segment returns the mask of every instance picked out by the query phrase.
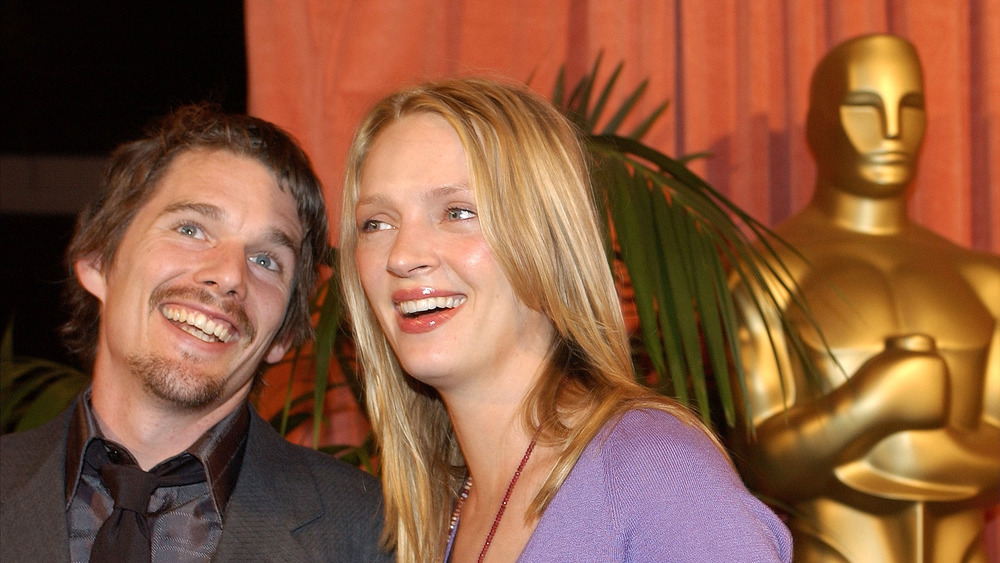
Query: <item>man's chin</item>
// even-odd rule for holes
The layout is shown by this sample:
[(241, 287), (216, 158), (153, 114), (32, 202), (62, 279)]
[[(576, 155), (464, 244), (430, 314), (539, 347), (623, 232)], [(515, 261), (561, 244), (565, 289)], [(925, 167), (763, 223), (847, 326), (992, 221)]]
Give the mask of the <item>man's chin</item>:
[(182, 410), (200, 410), (218, 401), (224, 392), (226, 378), (208, 373), (155, 356), (145, 356), (143, 357), (130, 357), (128, 361), (132, 373), (141, 379), (146, 390), (152, 395), (172, 406)]

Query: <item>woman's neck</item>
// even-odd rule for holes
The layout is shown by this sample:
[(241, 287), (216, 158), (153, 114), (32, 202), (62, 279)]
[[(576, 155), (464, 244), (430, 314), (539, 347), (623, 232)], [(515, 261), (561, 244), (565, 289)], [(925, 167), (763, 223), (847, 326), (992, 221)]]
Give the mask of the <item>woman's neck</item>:
[(526, 428), (521, 412), (524, 395), (517, 401), (445, 401), (469, 471), (471, 483), (458, 515), (458, 529), (453, 548), (454, 560), (473, 560), (487, 548), (492, 560), (514, 561), (528, 541), (537, 523), (537, 517), (530, 516), (530, 507), (555, 459), (555, 449), (536, 443), (537, 429)]
[(496, 490), (505, 487), (515, 466), (531, 439), (533, 432), (525, 427), (522, 421), (521, 410), (523, 397), (505, 397), (500, 396), (484, 400), (445, 400), (454, 430), (469, 471), (480, 490)]
[(531, 347), (531, 353), (512, 354), (507, 361), (490, 370), (484, 370), (458, 379), (461, 383), (451, 387), (438, 389), (445, 405), (466, 464), (480, 491), (505, 488), (511, 475), (536, 430), (526, 426), (523, 415), (526, 399), (545, 373), (549, 360), (549, 345)]

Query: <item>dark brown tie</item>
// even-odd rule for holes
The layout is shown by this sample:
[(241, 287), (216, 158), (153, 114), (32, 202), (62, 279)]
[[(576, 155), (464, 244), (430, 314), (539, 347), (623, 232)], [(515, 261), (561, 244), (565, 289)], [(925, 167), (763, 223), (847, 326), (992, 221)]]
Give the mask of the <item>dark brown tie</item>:
[(204, 471), (198, 459), (187, 453), (160, 465), (151, 472), (144, 471), (135, 464), (107, 461), (100, 469), (101, 478), (114, 500), (114, 507), (112, 513), (98, 531), (91, 553), (90, 561), (96, 563), (151, 562), (151, 538), (146, 516), (151, 495), (158, 487), (187, 485), (205, 480)]

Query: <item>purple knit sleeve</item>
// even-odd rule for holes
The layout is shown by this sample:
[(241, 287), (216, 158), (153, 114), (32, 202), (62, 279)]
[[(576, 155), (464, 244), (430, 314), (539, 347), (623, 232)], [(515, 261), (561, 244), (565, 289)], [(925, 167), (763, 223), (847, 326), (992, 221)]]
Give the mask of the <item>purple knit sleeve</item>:
[(731, 465), (701, 430), (688, 426), (669, 414), (659, 411), (647, 410), (628, 412), (609, 434), (600, 450), (613, 517), (620, 522), (622, 532), (629, 540), (628, 561), (727, 561), (766, 562), (791, 560), (791, 540), (787, 529), (777, 516), (748, 491)]
[(732, 467), (701, 430), (686, 425), (668, 413), (652, 410), (629, 411), (613, 426), (603, 430), (588, 447), (542, 517), (519, 561), (614, 561), (637, 562), (660, 561), (685, 562), (725, 561), (746, 562), (791, 561), (791, 540), (787, 529), (772, 511), (749, 493)]

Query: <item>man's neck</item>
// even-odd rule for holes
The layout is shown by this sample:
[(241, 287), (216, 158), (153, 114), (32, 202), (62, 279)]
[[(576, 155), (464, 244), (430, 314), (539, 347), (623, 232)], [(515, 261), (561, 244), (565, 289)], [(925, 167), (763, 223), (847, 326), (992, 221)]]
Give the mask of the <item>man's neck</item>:
[(143, 389), (123, 389), (121, 385), (110, 385), (95, 376), (91, 397), (91, 403), (93, 414), (104, 436), (126, 447), (135, 458), (142, 469), (148, 470), (165, 460), (184, 451), (213, 426), (245, 401), (247, 393), (238, 393), (223, 403), (210, 406), (201, 410), (189, 410), (169, 405), (159, 399), (152, 397)]
[(841, 228), (868, 234), (882, 235), (898, 233), (904, 229), (909, 222), (907, 208), (905, 190), (898, 194), (883, 198), (866, 197), (851, 193), (821, 181), (817, 183), (812, 205)]

